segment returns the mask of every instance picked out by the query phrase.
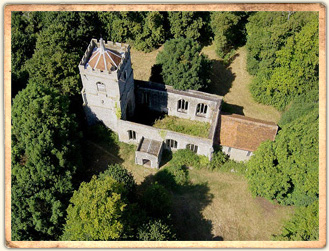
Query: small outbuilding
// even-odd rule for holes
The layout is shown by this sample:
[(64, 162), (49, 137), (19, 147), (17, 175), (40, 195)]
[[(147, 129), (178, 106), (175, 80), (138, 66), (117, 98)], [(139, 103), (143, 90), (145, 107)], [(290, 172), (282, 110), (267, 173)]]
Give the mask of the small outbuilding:
[(220, 144), (222, 147), (222, 151), (229, 155), (231, 159), (238, 161), (244, 161), (249, 160), (253, 153), (259, 146), (263, 142), (267, 140), (275, 141), (274, 140), (278, 130), (278, 127), (275, 123), (256, 119), (243, 116), (242, 115), (221, 113), (220, 118)]
[(162, 155), (163, 147), (163, 142), (145, 138), (143, 137), (140, 142), (135, 153), (135, 163), (139, 165), (142, 165), (148, 167), (155, 168), (159, 168)]

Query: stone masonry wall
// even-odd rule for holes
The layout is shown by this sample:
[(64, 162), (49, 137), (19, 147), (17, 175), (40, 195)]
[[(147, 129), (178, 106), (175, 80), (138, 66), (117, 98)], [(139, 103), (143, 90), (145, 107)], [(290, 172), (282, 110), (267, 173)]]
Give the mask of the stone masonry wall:
[[(211, 139), (204, 138), (187, 135), (167, 130), (157, 128), (128, 121), (120, 120), (119, 119), (117, 128), (117, 132), (119, 136), (119, 140), (128, 143), (132, 143), (137, 145), (140, 141), (142, 137), (164, 142), (168, 139), (172, 139), (177, 141), (177, 149), (186, 149), (186, 144), (193, 144), (198, 146), (198, 150), (197, 154), (206, 156), (211, 160), (213, 149), (213, 143)], [(129, 140), (129, 136), (128, 131), (132, 130), (136, 132), (136, 140)]]
[(248, 161), (253, 154), (252, 151), (249, 156), (247, 156), (248, 152), (249, 151), (233, 148), (232, 146), (230, 151), (229, 153), (229, 148), (231, 147), (226, 146), (222, 146), (222, 151), (230, 156), (230, 159), (232, 159), (236, 161)]

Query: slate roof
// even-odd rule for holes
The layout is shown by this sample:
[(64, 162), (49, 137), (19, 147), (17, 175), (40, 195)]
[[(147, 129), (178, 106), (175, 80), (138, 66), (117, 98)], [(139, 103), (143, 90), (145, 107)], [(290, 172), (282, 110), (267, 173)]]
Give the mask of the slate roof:
[(229, 114), (221, 113), (220, 118), (220, 145), (231, 147), (248, 151), (255, 151), (263, 141), (270, 140), (274, 141), (276, 134), (277, 134), (278, 126), (274, 123), (247, 117), (241, 115), (233, 114)]
[(162, 142), (145, 138), (142, 138), (142, 141), (139, 146), (137, 150), (138, 151), (148, 153), (155, 156), (159, 156), (160, 151), (162, 144)]
[(95, 47), (86, 65), (87, 67), (89, 66), (93, 69), (98, 69), (104, 71), (115, 71), (120, 63), (122, 58), (119, 52), (106, 48), (102, 39), (100, 39), (99, 47)]

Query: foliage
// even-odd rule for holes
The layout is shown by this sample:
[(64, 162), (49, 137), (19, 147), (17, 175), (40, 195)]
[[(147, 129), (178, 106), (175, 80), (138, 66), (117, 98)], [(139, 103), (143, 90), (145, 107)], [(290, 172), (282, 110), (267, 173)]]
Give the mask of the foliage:
[(210, 128), (210, 124), (206, 122), (194, 121), (193, 121), (186, 119), (179, 118), (174, 116), (170, 116), (166, 115), (164, 118), (156, 120), (153, 125), (154, 127), (158, 128), (165, 129), (182, 133), (187, 134), (194, 136), (203, 137), (207, 138), (209, 133)]
[(314, 90), (299, 96), (295, 98), (290, 106), (287, 111), (284, 112), (278, 124), (282, 127), (296, 119), (305, 115), (306, 115), (316, 108), (320, 107), (319, 106), (319, 95), (318, 90)]
[(156, 182), (154, 183), (147, 187), (147, 188), (142, 195), (140, 203), (150, 217), (160, 218), (164, 218), (168, 216), (169, 212), (171, 211), (172, 201), (171, 196), (165, 188), (165, 187), (160, 184)]
[(309, 205), (318, 198), (318, 176), (319, 154), (318, 138), (319, 128), (319, 118), (318, 109), (313, 109), (313, 111), (285, 125), (277, 136), (275, 142), (265, 142), (257, 149), (247, 164), (247, 176), (252, 194), (262, 196), (270, 200), (276, 199), (280, 204), (304, 206)]
[(99, 34), (93, 23), (97, 22), (97, 17), (96, 13), (90, 12), (49, 12), (44, 18), (44, 22), (49, 24), (37, 35), (36, 48), (32, 58), (26, 62), (26, 68), (29, 74), (30, 79), (42, 85), (49, 85), (50, 83), (57, 88), (63, 93), (72, 96), (80, 94), (81, 86), (78, 67), (77, 67), (86, 47), (92, 38)]
[(175, 240), (176, 238), (170, 226), (160, 220), (151, 220), (147, 223), (142, 225), (138, 230), (138, 239), (144, 241), (158, 241)]
[(318, 88), (318, 58), (319, 54), (318, 25), (318, 14), (314, 12), (259, 12), (249, 18), (249, 22), (247, 25), (248, 39), (247, 43), (248, 55), (248, 70), (251, 74), (256, 75), (250, 87), (251, 92), (255, 100), (262, 103), (272, 105), (278, 109), (283, 110), (293, 98), (297, 96)]
[(222, 58), (230, 51), (233, 45), (233, 41), (232, 40), (235, 34), (234, 33), (233, 27), (236, 26), (241, 18), (238, 14), (238, 12), (227, 12), (222, 11), (218, 12), (213, 12), (211, 15), (211, 27), (214, 34), (214, 41), (216, 48), (215, 50), (218, 56)]
[(116, 181), (123, 184), (125, 189), (128, 193), (133, 194), (136, 188), (136, 183), (132, 174), (133, 173), (128, 172), (125, 168), (118, 164), (113, 164), (115, 165), (109, 165), (107, 170), (102, 173), (99, 174), (99, 179), (103, 179), (108, 176), (109, 176), (115, 180)]
[(319, 239), (319, 201), (317, 200), (310, 205), (306, 207), (298, 207), (294, 215), (290, 220), (286, 222), (284, 226), (281, 234), (273, 237), (273, 240), (282, 241), (315, 241)]
[(94, 175), (89, 183), (82, 182), (78, 191), (75, 191), (70, 201), (73, 204), (70, 204), (67, 210), (67, 216), (66, 223), (62, 240), (73, 240), (82, 241), (101, 240), (105, 241), (110, 240), (117, 240), (121, 238), (125, 228), (123, 215), (126, 207), (125, 199), (121, 195), (124, 191), (123, 185), (115, 181), (109, 176), (104, 176), (100, 179), (98, 179)]
[(36, 38), (37, 34), (42, 27), (42, 22), (40, 22), (40, 12), (12, 12), (11, 45), (11, 56), (12, 88), (12, 98), (22, 89), (26, 87), (28, 75), (24, 66), (25, 62), (32, 57), (35, 48)]
[(65, 210), (68, 204), (68, 200), (73, 192), (72, 179), (77, 167), (82, 163), (78, 145), (80, 136), (74, 116), (68, 113), (69, 101), (67, 97), (62, 95), (55, 88), (43, 86), (31, 81), (24, 90), (17, 94), (13, 101), (12, 112), (12, 236), (13, 240), (57, 240), (61, 232), (61, 227), (64, 222)]
[(195, 41), (209, 43), (209, 41), (204, 41), (208, 38), (209, 40), (209, 29), (208, 25), (209, 21), (209, 12), (202, 12), (180, 11), (168, 11), (168, 17), (170, 28), (171, 35), (175, 38), (181, 38), (179, 37), (189, 38)]
[(188, 184), (189, 180), (189, 175), (188, 171), (185, 166), (175, 165), (172, 164), (166, 167), (165, 167), (155, 174), (155, 179), (157, 182), (165, 187), (170, 190), (175, 190), (180, 186), (182, 186)]
[(175, 89), (184, 90), (190, 89), (195, 90), (206, 87), (210, 80), (209, 75), (210, 77), (211, 64), (209, 60), (205, 55), (201, 54), (201, 47), (196, 41), (195, 43), (192, 39), (182, 38), (168, 40), (164, 45), (164, 49), (157, 54), (156, 63), (162, 66), (162, 75), (165, 84), (173, 86)]
[(164, 42), (165, 36), (165, 31), (163, 27), (164, 17), (160, 12), (154, 11), (149, 12), (101, 12), (99, 15), (101, 21), (106, 32), (105, 37), (109, 40), (119, 42), (128, 42), (132, 43), (137, 50), (141, 50), (145, 52), (149, 52)]
[(212, 159), (209, 164), (209, 169), (212, 170), (221, 170), (224, 163), (228, 161), (229, 158), (230, 157), (223, 152), (222, 152), (221, 148), (217, 149), (213, 154)]

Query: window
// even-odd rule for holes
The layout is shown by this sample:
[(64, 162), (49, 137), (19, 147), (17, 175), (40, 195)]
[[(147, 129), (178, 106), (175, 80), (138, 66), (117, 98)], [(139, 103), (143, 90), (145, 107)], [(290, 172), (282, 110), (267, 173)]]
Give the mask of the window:
[(251, 154), (251, 151), (248, 151), (247, 154), (248, 158)]
[(196, 114), (200, 116), (202, 116), (206, 115), (207, 111), (207, 105), (202, 103), (199, 103), (197, 106)]
[(170, 148), (177, 148), (177, 141), (176, 141), (172, 139), (167, 139), (166, 141), (166, 145)]
[(232, 152), (231, 151), (231, 147), (228, 148), (228, 153)]
[(132, 130), (128, 130), (129, 140), (135, 140), (136, 138), (136, 132)]
[(149, 93), (145, 92), (143, 92), (142, 95), (142, 104), (147, 105), (149, 102)]
[(102, 82), (97, 82), (97, 90), (101, 92), (106, 92), (106, 89), (105, 84), (101, 83)]
[(188, 109), (188, 102), (182, 99), (178, 100), (177, 110), (180, 112), (186, 112)]
[(187, 144), (186, 149), (188, 149), (196, 153), (197, 153), (198, 149), (198, 146), (193, 144)]

